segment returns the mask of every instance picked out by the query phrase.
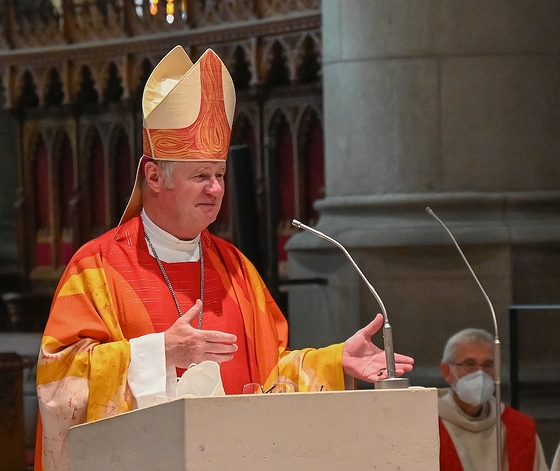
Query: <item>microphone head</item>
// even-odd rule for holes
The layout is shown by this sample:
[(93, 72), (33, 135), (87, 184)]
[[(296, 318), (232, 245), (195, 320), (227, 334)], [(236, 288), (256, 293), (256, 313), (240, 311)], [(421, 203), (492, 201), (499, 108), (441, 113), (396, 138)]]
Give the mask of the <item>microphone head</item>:
[(295, 219), (292, 220), (292, 225), (296, 227), (301, 229), (302, 227), (302, 223), (299, 221)]

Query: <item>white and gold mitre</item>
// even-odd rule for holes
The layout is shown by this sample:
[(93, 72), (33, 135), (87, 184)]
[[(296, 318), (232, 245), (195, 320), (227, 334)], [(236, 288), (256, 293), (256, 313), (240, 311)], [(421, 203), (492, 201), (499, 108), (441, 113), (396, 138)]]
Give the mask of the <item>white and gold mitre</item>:
[(143, 125), (143, 157), (140, 161), (132, 194), (121, 220), (120, 225), (141, 212), (142, 206), (142, 197), (139, 185), (146, 159), (181, 161), (186, 160), (213, 161), (227, 161), (235, 104), (235, 93), (233, 81), (227, 69), (215, 52), (209, 48), (194, 65), (181, 46), (176, 46), (159, 62), (152, 72), (145, 86), (142, 99)]

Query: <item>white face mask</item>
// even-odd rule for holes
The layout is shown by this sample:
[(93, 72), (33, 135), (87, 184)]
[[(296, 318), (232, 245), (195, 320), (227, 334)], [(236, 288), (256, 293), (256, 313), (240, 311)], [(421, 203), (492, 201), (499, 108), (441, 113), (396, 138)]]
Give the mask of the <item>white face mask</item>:
[(465, 402), (474, 406), (482, 405), (491, 397), (494, 391), (494, 383), (493, 378), (483, 371), (481, 370), (468, 374), (459, 379), (455, 384), (453, 388), (460, 399)]

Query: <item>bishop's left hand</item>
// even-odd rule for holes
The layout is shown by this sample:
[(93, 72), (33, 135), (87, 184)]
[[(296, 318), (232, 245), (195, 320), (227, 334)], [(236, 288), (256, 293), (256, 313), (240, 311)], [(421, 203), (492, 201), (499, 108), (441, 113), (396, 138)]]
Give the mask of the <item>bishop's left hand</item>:
[[(372, 322), (358, 331), (344, 343), (342, 357), (342, 365), (345, 373), (350, 376), (369, 382), (374, 382), (378, 380), (387, 378), (387, 369), (385, 352), (374, 344), (370, 338), (382, 327), (384, 320), (382, 314), (378, 314)], [(395, 354), (395, 365), (396, 375), (400, 376), (413, 370), (414, 359), (408, 356), (400, 354)]]

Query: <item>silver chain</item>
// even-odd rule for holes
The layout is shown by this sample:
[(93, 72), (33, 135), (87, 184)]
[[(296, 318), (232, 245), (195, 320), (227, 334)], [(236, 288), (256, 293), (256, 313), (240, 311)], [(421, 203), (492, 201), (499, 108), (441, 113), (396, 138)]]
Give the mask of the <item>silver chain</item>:
[[(183, 314), (180, 308), (176, 295), (162, 263), (147, 233), (145, 231), (144, 233), (146, 240), (158, 264), (170, 292), (174, 300), (179, 316), (181, 318)], [(200, 261), (200, 275), (201, 279), (200, 288), (200, 298), (203, 305), (199, 313), (198, 324), (199, 331), (202, 327), (204, 303), (204, 260), (202, 248), (201, 237), (198, 242)]]

